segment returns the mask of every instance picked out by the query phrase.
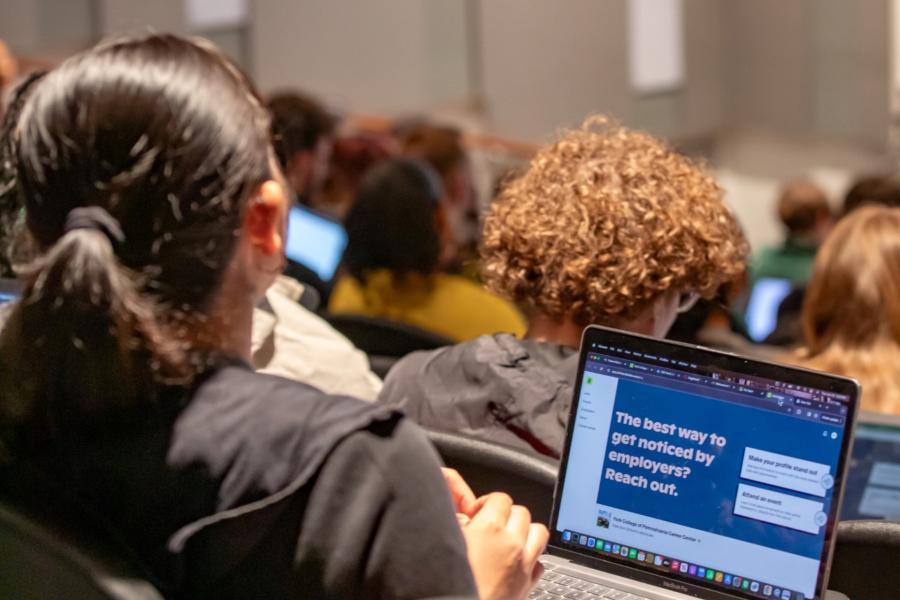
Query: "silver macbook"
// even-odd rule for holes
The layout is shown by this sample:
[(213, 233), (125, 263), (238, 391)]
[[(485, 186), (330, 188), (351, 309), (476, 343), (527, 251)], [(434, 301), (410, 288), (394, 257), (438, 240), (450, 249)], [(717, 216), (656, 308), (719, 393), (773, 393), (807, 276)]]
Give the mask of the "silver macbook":
[(824, 598), (858, 400), (859, 386), (850, 379), (762, 362), (715, 351), (592, 326), (583, 335), (578, 377), (555, 497), (548, 554), (542, 560), (547, 570), (532, 598), (610, 598), (614, 600), (705, 598), (816, 600)]

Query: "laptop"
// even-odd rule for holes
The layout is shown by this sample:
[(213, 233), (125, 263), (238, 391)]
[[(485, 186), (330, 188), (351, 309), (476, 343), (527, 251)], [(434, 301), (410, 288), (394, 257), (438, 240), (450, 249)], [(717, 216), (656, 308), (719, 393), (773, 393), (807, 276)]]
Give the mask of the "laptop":
[(20, 282), (14, 279), (0, 278), (0, 305), (20, 299), (22, 287)]
[(532, 598), (687, 599), (742, 599), (817, 600), (824, 599), (859, 395), (859, 385), (850, 379), (753, 360), (726, 353), (593, 326), (584, 331), (577, 380), (553, 507), (548, 554), (542, 558), (546, 571)]
[(900, 416), (869, 413), (860, 413), (856, 428), (855, 439), (851, 457), (841, 518), (845, 520), (858, 519), (877, 519), (900, 520)]
[(285, 253), (288, 259), (305, 266), (314, 272), (323, 282), (328, 283), (333, 279), (347, 245), (347, 235), (343, 227), (338, 221), (298, 204), (290, 209)]
[(773, 278), (761, 278), (754, 285), (750, 293), (745, 313), (745, 318), (748, 334), (755, 342), (763, 342), (776, 328), (778, 321), (778, 311), (781, 304), (794, 288), (793, 284), (789, 279)]

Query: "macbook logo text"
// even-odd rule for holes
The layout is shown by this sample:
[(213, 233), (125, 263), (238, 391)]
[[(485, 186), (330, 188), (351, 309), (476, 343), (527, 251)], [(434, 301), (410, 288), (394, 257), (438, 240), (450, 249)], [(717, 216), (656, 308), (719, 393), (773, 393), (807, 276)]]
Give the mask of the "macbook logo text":
[(688, 592), (687, 586), (683, 585), (677, 583), (663, 580), (662, 582), (662, 586), (676, 591), (683, 592)]

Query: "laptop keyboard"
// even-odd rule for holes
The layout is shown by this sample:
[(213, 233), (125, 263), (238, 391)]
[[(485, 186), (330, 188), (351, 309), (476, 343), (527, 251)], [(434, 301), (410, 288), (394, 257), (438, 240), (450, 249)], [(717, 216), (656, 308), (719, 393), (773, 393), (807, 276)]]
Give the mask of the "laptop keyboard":
[(556, 565), (544, 563), (545, 572), (528, 598), (532, 600), (594, 600), (598, 599), (621, 600), (648, 600), (647, 598), (616, 589), (584, 579), (570, 571), (559, 571)]

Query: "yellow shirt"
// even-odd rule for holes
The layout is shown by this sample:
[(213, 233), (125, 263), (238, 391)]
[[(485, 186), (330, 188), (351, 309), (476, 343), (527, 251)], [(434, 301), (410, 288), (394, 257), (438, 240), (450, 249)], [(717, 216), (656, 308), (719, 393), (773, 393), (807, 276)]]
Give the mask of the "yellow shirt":
[(504, 332), (523, 337), (526, 325), (523, 316), (512, 304), (462, 277), (437, 273), (429, 277), (410, 275), (406, 281), (396, 283), (390, 271), (380, 270), (368, 275), (365, 286), (351, 276), (342, 276), (335, 286), (329, 302), (329, 312), (356, 314), (399, 321), (436, 333), (457, 341), (463, 341), (483, 335)]

